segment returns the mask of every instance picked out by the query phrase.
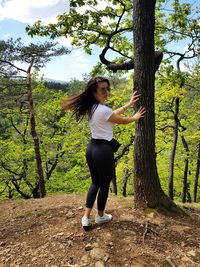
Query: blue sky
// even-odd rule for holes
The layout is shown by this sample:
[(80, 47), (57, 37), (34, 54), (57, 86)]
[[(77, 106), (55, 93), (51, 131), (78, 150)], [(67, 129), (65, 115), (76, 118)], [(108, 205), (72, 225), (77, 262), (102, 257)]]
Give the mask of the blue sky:
[[(36, 42), (42, 42), (49, 39), (42, 37), (34, 37), (32, 38), (27, 35), (24, 28), (29, 24), (33, 24), (36, 20), (41, 20), (44, 24), (51, 23), (56, 21), (56, 16), (69, 10), (69, 0), (36, 0), (32, 1), (24, 0), (0, 0), (0, 31), (1, 39), (5, 40), (11, 37), (15, 39), (21, 36), (23, 43)], [(70, 40), (63, 37), (58, 40), (60, 44), (65, 46), (73, 50), (70, 54), (65, 56), (57, 57), (47, 64), (45, 68), (41, 69), (40, 74), (47, 78), (49, 78), (57, 80), (68, 81), (73, 78), (81, 79), (86, 72), (88, 74), (99, 59), (99, 55), (100, 49), (95, 46), (91, 56), (86, 54), (80, 49), (71, 47)], [(186, 42), (181, 43), (173, 44), (173, 50), (182, 51), (186, 48)], [(197, 0), (182, 0), (182, 2), (195, 3), (197, 4)], [(105, 2), (99, 0), (99, 6), (105, 6)], [(167, 1), (168, 5), (169, 1)]]
[[(5, 40), (11, 37), (15, 39), (21, 36), (23, 43), (34, 42), (42, 42), (49, 39), (42, 37), (34, 37), (32, 38), (28, 36), (25, 31), (25, 27), (29, 24), (32, 24), (36, 21), (40, 19), (43, 23), (48, 23), (56, 21), (56, 16), (65, 12), (69, 10), (69, 0), (36, 0), (32, 1), (24, 0), (0, 0), (0, 34), (1, 38)], [(57, 80), (68, 81), (73, 78), (82, 79), (82, 75), (90, 72), (97, 61), (98, 61), (99, 49), (95, 48), (91, 56), (86, 54), (80, 49), (74, 48), (72, 49), (70, 45), (70, 40), (65, 38), (60, 38), (59, 43), (67, 47), (72, 51), (69, 55), (58, 57), (53, 59), (47, 64), (45, 68), (41, 69), (40, 74), (47, 78), (55, 79)]]

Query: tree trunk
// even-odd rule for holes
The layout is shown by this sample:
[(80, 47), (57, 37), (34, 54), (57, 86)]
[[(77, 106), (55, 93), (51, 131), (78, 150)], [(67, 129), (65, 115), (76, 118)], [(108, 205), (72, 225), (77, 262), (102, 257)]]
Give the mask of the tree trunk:
[(35, 121), (34, 110), (32, 94), (32, 84), (31, 75), (28, 71), (27, 73), (27, 83), (28, 95), (28, 99), (30, 115), (30, 121), (31, 135), (33, 139), (34, 143), (34, 147), (36, 160), (37, 167), (38, 179), (40, 195), (41, 198), (45, 196), (46, 194), (45, 189), (45, 185), (43, 172), (41, 156), (40, 151), (40, 147), (39, 138), (36, 131), (36, 125)]
[(198, 181), (199, 177), (200, 165), (200, 142), (198, 145), (198, 153), (197, 157), (196, 170), (194, 182), (194, 198), (193, 196), (194, 202), (197, 202), (197, 197)]
[(126, 192), (127, 186), (127, 182), (130, 175), (129, 171), (126, 167), (124, 170), (124, 174), (123, 189), (122, 194), (125, 198), (127, 195), (127, 190)]
[(161, 206), (168, 209), (176, 205), (166, 196), (161, 188), (156, 165), (155, 140), (155, 128), (154, 97), (155, 91), (154, 87), (155, 73), (154, 50), (154, 34), (155, 18), (154, 14), (155, 10), (155, 0), (133, 0), (133, 16), (134, 24), (133, 28), (134, 36), (134, 60), (135, 65), (134, 74), (134, 89), (138, 91), (140, 95), (140, 100), (136, 107), (143, 106), (146, 110), (145, 117), (137, 122), (136, 126), (134, 166), (134, 181), (135, 201), (135, 205), (137, 208), (144, 207), (149, 207), (156, 208)]
[(179, 102), (180, 102), (179, 98), (176, 98), (175, 101), (175, 105), (174, 120), (174, 124), (173, 139), (173, 143), (171, 152), (170, 156), (169, 171), (168, 189), (168, 193), (170, 198), (173, 200), (174, 196), (174, 165), (176, 149), (178, 138), (178, 130), (179, 122), (178, 118), (179, 108)]
[(182, 202), (185, 203), (186, 201), (186, 197), (188, 194), (189, 190), (187, 180), (188, 171), (189, 159), (188, 161), (189, 148), (187, 143), (184, 137), (185, 136), (181, 136), (182, 142), (186, 152), (185, 165), (184, 173), (183, 184), (182, 198)]
[(117, 194), (117, 188), (116, 175), (115, 175), (112, 180), (112, 194), (113, 192), (116, 196)]

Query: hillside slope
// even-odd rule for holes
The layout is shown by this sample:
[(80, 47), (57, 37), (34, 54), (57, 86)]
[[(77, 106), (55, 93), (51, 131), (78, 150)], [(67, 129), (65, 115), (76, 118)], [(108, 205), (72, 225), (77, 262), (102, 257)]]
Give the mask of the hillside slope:
[[(80, 222), (82, 216), (85, 196), (72, 194), (73, 195), (63, 195), (49, 196), (43, 199), (19, 200), (8, 200), (0, 202), (0, 267), (66, 267), (70, 266), (79, 267), (85, 266), (104, 267), (133, 267), (170, 267), (174, 266), (181, 267), (193, 267), (200, 266), (200, 214), (191, 209), (188, 210), (191, 216), (180, 217), (173, 215), (165, 216), (150, 210), (147, 215), (132, 208), (133, 202), (133, 198), (121, 198), (110, 195), (108, 202), (107, 211), (113, 213), (113, 221), (107, 224), (98, 226), (93, 223), (93, 229), (87, 232), (82, 230)], [(95, 209), (92, 215), (95, 216)]]

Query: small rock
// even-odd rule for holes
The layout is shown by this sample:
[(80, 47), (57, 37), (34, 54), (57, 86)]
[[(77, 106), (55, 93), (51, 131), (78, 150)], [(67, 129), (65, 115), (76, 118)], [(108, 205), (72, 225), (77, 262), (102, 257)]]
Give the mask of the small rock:
[(92, 248), (98, 248), (99, 246), (100, 245), (96, 242), (95, 243), (94, 242), (92, 246), (94, 247)]
[(153, 219), (155, 217), (155, 213), (153, 212), (151, 212), (147, 214), (147, 218)]
[(90, 243), (85, 246), (85, 250), (88, 251), (92, 250), (92, 248), (93, 248), (91, 244)]
[(185, 245), (185, 243), (183, 242), (181, 242), (181, 246), (184, 247)]
[(74, 216), (74, 213), (72, 211), (68, 211), (66, 215), (67, 218), (70, 218)]
[(71, 247), (73, 244), (74, 243), (70, 240), (67, 241), (69, 247)]
[(196, 252), (193, 250), (191, 250), (187, 252), (188, 255), (196, 257), (194, 256), (196, 256)]
[(95, 263), (95, 267), (105, 267), (105, 266), (104, 262), (100, 261), (98, 261)]
[(83, 257), (82, 255), (81, 261), (86, 262), (84, 263), (88, 263), (89, 259), (88, 255), (84, 255)]
[(181, 258), (181, 261), (188, 262), (186, 261), (190, 261), (190, 260), (187, 256), (185, 256)]
[(107, 252), (104, 258), (104, 261), (107, 262), (109, 258), (109, 254)]
[(32, 261), (36, 261), (37, 259), (37, 257), (33, 257), (32, 260)]
[(109, 242), (107, 245), (111, 247), (115, 246), (114, 245), (113, 242)]
[(104, 260), (104, 259), (107, 255), (107, 254), (103, 249), (99, 248), (93, 248), (90, 253), (90, 256), (94, 259), (100, 260)]

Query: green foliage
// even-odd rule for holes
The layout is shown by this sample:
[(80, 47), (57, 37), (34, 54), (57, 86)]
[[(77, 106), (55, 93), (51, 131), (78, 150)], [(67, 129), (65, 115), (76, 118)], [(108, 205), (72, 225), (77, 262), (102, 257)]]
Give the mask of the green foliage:
[(51, 81), (46, 81), (45, 79), (44, 83), (45, 87), (47, 87), (48, 89), (61, 90), (66, 91), (70, 88), (68, 88), (68, 83), (63, 83)]
[[(29, 35), (49, 36), (53, 39), (62, 36), (73, 39), (71, 45), (78, 47), (83, 47), (86, 53), (91, 54), (92, 52), (92, 47), (94, 44), (103, 49), (107, 46), (110, 52), (115, 52), (116, 59), (112, 62), (122, 62), (133, 57), (133, 37), (132, 37), (134, 18), (132, 16), (132, 1), (109, 1), (109, 4), (104, 6), (99, 7), (96, 0), (88, 0), (84, 1), (70, 1), (70, 12), (62, 14), (57, 17), (57, 23), (53, 24), (43, 25), (41, 21), (37, 21), (33, 26), (29, 25), (26, 29)], [(183, 3), (178, 0), (172, 0), (168, 1), (160, 0), (156, 2), (156, 12), (155, 16), (156, 20), (155, 27), (155, 46), (156, 48), (169, 54), (171, 59), (178, 53), (172, 50), (168, 51), (168, 44), (172, 44), (179, 41), (187, 39), (188, 48), (188, 52), (195, 52), (197, 55), (199, 34), (199, 25), (198, 10), (195, 10), (195, 4), (187, 3)]]
[[(189, 160), (188, 183), (190, 187), (190, 193), (192, 196), (194, 183), (194, 178), (196, 170), (197, 150), (197, 145), (199, 141), (200, 131), (200, 120), (199, 105), (200, 101), (198, 92), (199, 88), (199, 75), (186, 73), (180, 74), (172, 69), (174, 68), (170, 67), (165, 69), (158, 77), (156, 85), (156, 129), (157, 165), (162, 187), (167, 192), (168, 184), (168, 176), (170, 152), (171, 150), (173, 140), (174, 112), (174, 99), (178, 97), (180, 99), (179, 116), (180, 125), (179, 126), (179, 136), (175, 158), (174, 175), (175, 198), (179, 199), (182, 193), (184, 170), (184, 162), (187, 157)], [(181, 135), (183, 135), (189, 147), (189, 152), (186, 152), (181, 140)], [(180, 88), (180, 84), (184, 84), (184, 86)]]
[[(200, 102), (198, 93), (199, 89), (199, 76), (197, 63), (186, 72), (182, 73), (175, 71), (171, 63), (172, 56), (183, 56), (189, 59), (197, 54), (197, 49), (199, 26), (197, 14), (190, 3), (183, 3), (178, 0), (169, 1), (159, 0), (156, 6), (156, 21), (155, 42), (156, 48), (168, 53), (170, 58), (165, 60), (156, 81), (156, 142), (157, 164), (162, 187), (167, 193), (169, 161), (173, 135), (174, 100), (178, 97), (180, 101), (179, 124), (179, 136), (174, 166), (175, 176), (175, 197), (179, 199), (181, 195), (182, 189), (184, 166), (184, 159), (189, 158), (189, 173), (188, 181), (192, 189), (197, 157), (197, 145), (200, 135), (199, 108)], [(64, 113), (60, 110), (60, 101), (64, 96), (76, 94), (84, 87), (85, 82), (74, 79), (67, 84), (66, 90), (58, 86), (49, 86), (42, 83), (36, 83), (33, 93), (36, 113), (36, 121), (41, 144), (42, 163), (45, 174), (47, 192), (82, 192), (86, 190), (90, 182), (90, 177), (85, 158), (85, 151), (90, 135), (86, 119), (77, 125), (70, 112)], [(56, 24), (43, 25), (41, 21), (36, 22), (33, 26), (27, 26), (28, 35), (49, 36), (53, 39), (63, 36), (72, 38), (72, 45), (78, 47), (84, 47), (86, 53), (91, 54), (93, 44), (103, 49), (111, 37), (109, 50), (116, 53), (116, 57), (112, 62), (122, 62), (133, 57), (133, 49), (132, 26), (134, 22), (132, 18), (132, 1), (111, 1), (99, 11), (96, 0), (71, 0), (69, 14), (64, 13), (59, 16)], [(12, 181), (13, 177), (18, 178), (21, 189), (30, 197), (36, 178), (33, 146), (28, 123), (28, 114), (25, 105), (20, 106), (17, 100), (23, 93), (24, 87), (20, 86), (20, 80), (12, 79), (13, 87), (8, 85), (11, 80), (7, 77), (0, 77), (1, 87), (0, 97), (5, 99), (5, 105), (1, 104), (0, 127), (0, 155), (1, 159), (0, 172), (0, 192), (2, 191), (2, 197), (19, 197)], [(112, 84), (111, 96), (108, 104), (114, 109), (124, 104), (129, 98), (132, 92), (132, 83), (129, 79), (125, 79), (120, 75), (114, 75), (98, 62), (89, 76), (100, 74), (109, 76)], [(117, 176), (118, 190), (121, 195), (125, 174), (124, 170), (128, 170), (129, 174), (127, 192), (132, 195), (133, 189), (133, 145), (119, 161), (117, 167)], [(125, 146), (131, 143), (131, 139), (134, 135), (134, 124), (125, 126), (121, 125), (115, 126), (115, 136), (122, 144), (116, 156), (120, 154)], [(182, 40), (187, 40), (188, 46), (188, 51), (180, 53), (173, 51), (168, 51), (170, 44), (173, 49), (173, 45)], [(189, 147), (189, 153), (186, 152), (181, 141), (181, 134), (185, 137)], [(8, 50), (5, 42), (0, 42), (1, 53)], [(134, 111), (130, 109), (127, 113), (132, 115)], [(193, 56), (187, 55), (193, 52)], [(11, 56), (10, 50), (7, 55)]]
[[(86, 192), (90, 182), (90, 177), (85, 157), (85, 151), (90, 135), (87, 119), (77, 124), (71, 116), (71, 112), (62, 112), (60, 106), (60, 100), (68, 94), (60, 90), (55, 90), (47, 89), (43, 82), (35, 83), (36, 86), (33, 91), (33, 96), (35, 105), (36, 119), (41, 145), (42, 163), (45, 175), (47, 193), (64, 192), (62, 193), (81, 192)], [(173, 125), (173, 101), (174, 97), (180, 97), (180, 118), (181, 124), (187, 129), (184, 131), (180, 128), (180, 135), (183, 134), (189, 145), (189, 152), (187, 155), (179, 137), (175, 161), (175, 197), (180, 200), (182, 189), (184, 165), (185, 158), (189, 157), (189, 174), (188, 181), (190, 184), (190, 192), (192, 195), (193, 179), (195, 171), (197, 151), (196, 145), (199, 139), (199, 97), (198, 93), (199, 87), (199, 79), (198, 75), (183, 75), (187, 86), (180, 88), (177, 86), (182, 79), (178, 73), (171, 69), (171, 71), (167, 70), (158, 76), (156, 86), (156, 140), (157, 164), (162, 187), (167, 193), (168, 183), (168, 179), (169, 159), (172, 142), (172, 128), (167, 128), (162, 131), (158, 129), (166, 125)], [(27, 125), (27, 111), (24, 106), (22, 113), (13, 98), (10, 107), (5, 107), (1, 110), (0, 141), (0, 155), (1, 161), (5, 164), (0, 166), (0, 185), (1, 199), (11, 197), (17, 198), (21, 197), (12, 183), (12, 178), (19, 179), (20, 188), (26, 195), (31, 197), (31, 191), (35, 184), (37, 174), (35, 165), (32, 139), (30, 135), (29, 125)], [(129, 125), (115, 125), (115, 136), (122, 145), (115, 156), (119, 156), (125, 146), (131, 144), (128, 151), (119, 160), (117, 166), (117, 182), (119, 195), (121, 195), (123, 188), (126, 169), (128, 172), (127, 194), (133, 194), (133, 158), (134, 148), (131, 139), (134, 135), (135, 124)], [(114, 109), (119, 107), (128, 101), (132, 92), (133, 85), (131, 80), (119, 75), (111, 75), (107, 77), (111, 80), (111, 93), (108, 104)], [(77, 80), (72, 80), (70, 94), (80, 91), (82, 82)], [(132, 109), (126, 111), (126, 115), (132, 115), (135, 111)], [(49, 176), (52, 167), (55, 162), (56, 165)], [(9, 96), (5, 95), (7, 100)], [(16, 129), (12, 126), (15, 125)]]

